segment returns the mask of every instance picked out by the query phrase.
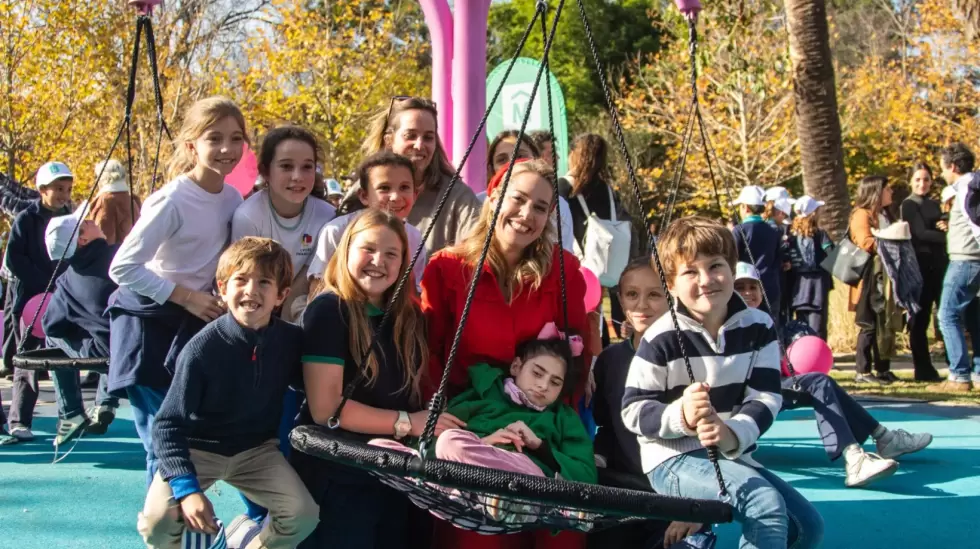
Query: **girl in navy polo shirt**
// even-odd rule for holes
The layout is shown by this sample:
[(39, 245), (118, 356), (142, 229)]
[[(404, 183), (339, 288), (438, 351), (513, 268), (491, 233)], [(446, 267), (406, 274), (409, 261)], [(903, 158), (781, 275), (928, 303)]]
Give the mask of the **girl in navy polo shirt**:
[[(404, 223), (392, 214), (372, 209), (361, 215), (348, 227), (324, 274), (325, 291), (310, 302), (303, 316), (304, 339), (303, 361), (306, 400), (301, 411), (300, 423), (326, 425), (336, 412), (345, 384), (359, 377), (356, 388), (340, 414), (338, 434), (366, 441), (379, 437), (420, 436), (427, 414), (422, 405), (422, 365), (428, 361), (424, 318), (418, 305), (414, 285), (408, 283), (396, 300), (391, 300), (396, 283), (411, 261)], [(385, 486), (365, 472), (313, 458), (295, 451), (290, 459), (320, 507), (320, 524), (300, 548), (354, 549), (427, 547), (430, 523), (425, 512), (417, 510), (401, 493)], [(383, 308), (390, 307), (392, 317), (365, 364), (358, 364), (383, 316)], [(446, 413), (440, 417), (436, 432), (465, 425)]]

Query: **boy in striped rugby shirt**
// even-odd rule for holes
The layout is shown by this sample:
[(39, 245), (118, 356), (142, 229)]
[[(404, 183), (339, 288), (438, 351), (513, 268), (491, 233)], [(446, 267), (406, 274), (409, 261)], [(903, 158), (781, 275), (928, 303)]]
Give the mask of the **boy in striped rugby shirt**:
[[(622, 417), (627, 428), (638, 435), (643, 468), (657, 493), (690, 498), (717, 499), (719, 489), (705, 447), (718, 446), (721, 470), (735, 510), (735, 519), (742, 524), (741, 549), (774, 549), (819, 547), (823, 532), (823, 520), (809, 502), (789, 485), (750, 459), (748, 455), (761, 435), (770, 427), (783, 402), (780, 391), (780, 353), (771, 316), (747, 306), (734, 291), (733, 271), (738, 258), (732, 233), (717, 222), (699, 216), (675, 220), (667, 229), (658, 244), (664, 275), (674, 301), (683, 353), (671, 315), (664, 315), (647, 330), (631, 363), (624, 395)], [(690, 383), (683, 354), (688, 354), (696, 383)]]

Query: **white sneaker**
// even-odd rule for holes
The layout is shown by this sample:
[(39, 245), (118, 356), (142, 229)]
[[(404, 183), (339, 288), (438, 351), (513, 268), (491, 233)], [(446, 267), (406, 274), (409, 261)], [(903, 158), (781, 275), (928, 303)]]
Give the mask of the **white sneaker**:
[(872, 482), (891, 475), (898, 469), (899, 463), (893, 460), (885, 458), (873, 453), (862, 452), (859, 457), (850, 462), (846, 463), (846, 476), (845, 485), (848, 487), (859, 487), (864, 486)]
[(31, 430), (31, 429), (23, 425), (18, 424), (11, 427), (9, 434), (20, 441), (31, 441), (34, 439), (34, 435)]
[(917, 433), (913, 434), (901, 429), (889, 430), (888, 433), (876, 442), (876, 447), (878, 454), (885, 458), (894, 459), (903, 455), (917, 452), (928, 446), (933, 441), (933, 435), (926, 433)]
[(238, 549), (242, 547), (245, 536), (253, 529), (260, 525), (243, 513), (233, 519), (226, 529), (226, 536), (227, 544), (229, 549)]

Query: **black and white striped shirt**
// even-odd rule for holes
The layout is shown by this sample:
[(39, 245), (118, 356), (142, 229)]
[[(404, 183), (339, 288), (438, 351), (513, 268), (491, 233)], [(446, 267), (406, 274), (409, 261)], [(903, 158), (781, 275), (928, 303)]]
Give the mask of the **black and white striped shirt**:
[[(727, 317), (715, 340), (701, 324), (693, 319), (681, 303), (677, 307), (680, 335), (696, 381), (709, 384), (711, 405), (738, 439), (738, 447), (724, 456), (734, 460), (753, 448), (757, 440), (771, 425), (781, 407), (780, 354), (776, 333), (771, 317), (763, 311), (747, 307), (736, 293), (728, 302)], [(622, 416), (627, 429), (638, 435), (643, 469), (648, 473), (666, 459), (703, 448), (694, 431), (687, 428), (683, 418), (681, 399), (683, 392), (691, 383), (671, 317), (666, 313), (647, 330), (630, 365), (623, 402)]]

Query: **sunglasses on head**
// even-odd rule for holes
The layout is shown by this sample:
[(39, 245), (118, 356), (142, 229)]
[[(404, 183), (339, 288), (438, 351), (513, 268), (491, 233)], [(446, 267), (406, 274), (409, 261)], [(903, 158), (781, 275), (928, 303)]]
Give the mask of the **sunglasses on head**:
[(431, 107), (434, 111), (437, 107), (437, 104), (433, 101), (425, 98), (414, 96), (397, 95), (392, 97), (388, 108), (383, 130), (382, 135), (386, 133), (389, 126), (393, 110), (393, 107), (396, 101), (400, 103), (405, 101), (414, 99), (419, 101), (426, 107)]

